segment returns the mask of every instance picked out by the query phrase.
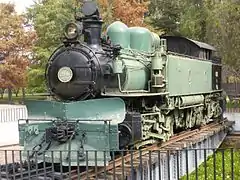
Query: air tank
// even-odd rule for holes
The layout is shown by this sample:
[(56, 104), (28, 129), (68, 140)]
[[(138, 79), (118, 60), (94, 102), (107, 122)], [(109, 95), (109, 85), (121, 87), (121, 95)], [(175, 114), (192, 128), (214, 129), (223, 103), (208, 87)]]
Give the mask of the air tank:
[(153, 41), (151, 32), (147, 29), (142, 27), (131, 27), (130, 29), (129, 27), (130, 37), (130, 46), (133, 50), (134, 49), (145, 52), (152, 52), (152, 49)]
[(108, 26), (107, 30), (107, 34), (109, 37), (111, 41), (114, 45), (118, 44), (121, 45), (122, 48), (129, 48), (130, 40), (130, 33), (129, 33), (127, 25), (119, 21), (117, 21)]

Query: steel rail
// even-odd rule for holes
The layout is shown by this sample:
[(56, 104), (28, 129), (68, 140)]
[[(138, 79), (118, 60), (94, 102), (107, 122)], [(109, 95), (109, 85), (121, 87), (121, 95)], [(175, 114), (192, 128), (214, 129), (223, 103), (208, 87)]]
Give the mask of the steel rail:
[[(172, 145), (175, 147), (180, 146), (178, 145), (174, 146), (175, 143), (177, 143), (181, 141), (188, 140), (188, 138), (192, 138), (201, 134), (204, 135), (209, 132), (210, 133), (222, 127), (223, 124), (227, 122), (226, 118), (221, 121), (217, 122), (213, 122), (207, 125), (203, 126), (198, 129), (190, 130), (185, 131), (175, 135), (170, 138), (169, 141), (161, 143), (162, 144), (154, 144), (143, 149), (139, 151), (136, 151), (138, 150), (128, 152), (125, 156), (120, 157), (110, 161), (107, 167), (101, 167), (97, 168), (97, 172), (96, 173), (96, 168), (90, 168), (86, 171), (83, 172), (79, 174), (77, 173), (73, 173), (71, 177), (71, 179), (94, 179), (98, 176), (104, 173), (105, 176), (115, 174), (115, 175), (123, 173), (124, 171), (128, 171), (128, 173), (131, 168), (134, 168), (140, 164), (138, 161), (140, 160), (139, 157), (143, 160), (149, 160), (149, 152), (156, 156), (157, 155), (152, 153), (154, 153), (154, 151), (164, 150), (169, 151), (165, 149), (167, 148), (167, 147)], [(171, 148), (169, 149), (173, 149), (175, 148)], [(126, 167), (121, 167), (124, 166)]]

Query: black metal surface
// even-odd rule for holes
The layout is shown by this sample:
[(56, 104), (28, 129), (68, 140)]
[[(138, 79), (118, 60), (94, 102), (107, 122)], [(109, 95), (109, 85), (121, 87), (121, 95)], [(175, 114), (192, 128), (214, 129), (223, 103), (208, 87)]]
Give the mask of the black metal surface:
[(214, 47), (208, 44), (190, 39), (185, 37), (177, 36), (161, 36), (161, 38), (163, 38), (167, 40), (167, 50), (173, 52), (190, 56), (195, 57), (197, 57), (201, 59), (210, 60), (212, 59), (212, 52), (217, 50)]
[(194, 156), (195, 162), (195, 176), (197, 180), (198, 178), (198, 159), (197, 152), (198, 154), (197, 149), (194, 150), (195, 158)]
[[(95, 172), (97, 175), (97, 166), (98, 168), (97, 161), (97, 151), (95, 151)], [(97, 179), (97, 176), (96, 177)]]
[(58, 122), (60, 123), (56, 123), (54, 127), (48, 128), (47, 128), (45, 133), (46, 138), (46, 142), (51, 142), (53, 140), (58, 141), (56, 142), (64, 143), (68, 141), (70, 139), (74, 139), (76, 134), (74, 133), (76, 133), (75, 128), (75, 124), (77, 123), (63, 122)]
[(83, 21), (84, 33), (84, 42), (85, 42), (91, 47), (95, 49), (100, 48), (101, 48), (101, 40), (102, 24), (103, 22), (100, 20), (88, 19)]
[(49, 179), (50, 180), (53, 173), (51, 166), (45, 166), (44, 163), (38, 167), (37, 167), (35, 162), (31, 161), (29, 165), (29, 163), (25, 161), (24, 163), (12, 163), (0, 166), (1, 178), (2, 179), (11, 179), (20, 180), (39, 178)]
[[(125, 156), (126, 151), (116, 152), (113, 153), (113, 158), (119, 158), (120, 161), (113, 161), (113, 169), (109, 170), (109, 166), (105, 163), (104, 167), (97, 167), (96, 163), (94, 168), (88, 164), (84, 166), (71, 167), (70, 165), (66, 166), (59, 164), (44, 163), (45, 159), (45, 154), (43, 154), (43, 163), (37, 163), (37, 155), (35, 158), (36, 161), (32, 161), (28, 159), (22, 163), (10, 163), (0, 166), (0, 179), (3, 180), (8, 179), (25, 180), (29, 179), (34, 180), (38, 180), (42, 179), (47, 180), (59, 180), (75, 179), (82, 179), (81, 174), (86, 171), (86, 179), (93, 179), (91, 172), (95, 172), (96, 176), (96, 179), (109, 179), (109, 175), (113, 179), (127, 179), (136, 180), (140, 179), (159, 180), (171, 179), (172, 178), (181, 179), (183, 175), (182, 172), (185, 171), (190, 174), (185, 174), (185, 179), (208, 179), (210, 174), (215, 179), (233, 179), (238, 177), (233, 174), (238, 168), (236, 165), (238, 164), (237, 160), (234, 160), (234, 154), (236, 150), (232, 149), (221, 149), (216, 151), (215, 149), (186, 149), (182, 150), (173, 150), (175, 151), (167, 150), (162, 151), (154, 150), (143, 151), (141, 150), (132, 150), (128, 151), (129, 159)], [(203, 162), (204, 169), (198, 169), (198, 159), (200, 157), (207, 161), (206, 155), (211, 151), (213, 152), (212, 158), (210, 158), (208, 162)], [(180, 153), (185, 152), (185, 163), (180, 158)], [(90, 152), (86, 150), (86, 159), (89, 159)], [(208, 168), (213, 165), (212, 172), (207, 172)], [(107, 151), (103, 151), (104, 155), (104, 161), (106, 161), (106, 155)], [(52, 151), (50, 159), (54, 157), (54, 151)], [(97, 151), (94, 151), (95, 159), (97, 159)], [(100, 173), (98, 172), (99, 168), (105, 170)], [(6, 157), (6, 162), (12, 161), (6, 156)], [(227, 159), (232, 162), (227, 162), (225, 157), (230, 156)], [(136, 152), (140, 154), (136, 160)], [(60, 155), (60, 160), (62, 155), (61, 150)], [(12, 158), (14, 158), (15, 154), (12, 154)], [(165, 167), (162, 172), (161, 167)], [(191, 171), (194, 166), (195, 171)], [(225, 163), (229, 164), (228, 168)], [(177, 158), (177, 162), (173, 159)], [(158, 173), (155, 172), (158, 168)], [(203, 156), (198, 154), (204, 154)], [(189, 166), (193, 165), (193, 167)]]
[(222, 65), (220, 64), (212, 64), (212, 89), (215, 90), (220, 90), (222, 87)]
[[(47, 84), (49, 88), (50, 92), (51, 92), (59, 98), (65, 100), (87, 99), (87, 97), (96, 95), (97, 91), (97, 87), (98, 77), (100, 74), (99, 59), (93, 54), (89, 53), (89, 48), (82, 47), (78, 45), (79, 46), (73, 47), (65, 47), (61, 48), (56, 52), (52, 56), (50, 59), (46, 69), (46, 74)], [(58, 70), (63, 67), (68, 67), (73, 71), (73, 76), (70, 82), (61, 82), (58, 78)], [(92, 83), (85, 83), (87, 82), (94, 82)]]
[(188, 161), (189, 160), (188, 157), (188, 150), (185, 151), (186, 165), (186, 172), (187, 180), (189, 180), (189, 174)]
[(124, 151), (121, 152), (122, 168), (122, 179), (126, 178), (125, 177), (124, 164), (125, 164), (124, 157)]
[(96, 3), (92, 1), (88, 1), (84, 2), (84, 3), (82, 7), (82, 13), (86, 16), (91, 16), (98, 13), (98, 8)]
[(225, 163), (224, 154), (224, 150), (220, 151), (222, 152), (222, 180), (225, 180)]
[(139, 140), (141, 140), (142, 135), (141, 122), (141, 114), (136, 112), (128, 112), (126, 115), (124, 122), (118, 125), (119, 131), (120, 131), (119, 136), (119, 143), (120, 149), (122, 149), (128, 145), (130, 144), (130, 145)]
[(171, 176), (170, 171), (171, 173), (170, 168), (171, 168), (170, 165), (170, 153), (168, 149), (167, 154), (167, 168), (168, 174), (168, 178), (169, 180)]
[[(213, 151), (213, 169), (216, 169), (216, 157), (215, 148)], [(216, 180), (216, 171), (212, 172), (214, 173), (214, 180)]]
[[(181, 178), (180, 177), (180, 173), (179, 170), (180, 172), (179, 167), (179, 152), (178, 150), (176, 156), (177, 154), (177, 179)], [(160, 175), (160, 177), (161, 177), (161, 176)]]
[(205, 180), (207, 179), (207, 166), (206, 162), (207, 160), (206, 149), (204, 149), (204, 172)]
[(232, 148), (231, 150), (231, 179), (233, 180), (234, 178), (234, 152)]
[(151, 151), (149, 151), (149, 170), (150, 180), (154, 179), (152, 177), (152, 164)]
[[(113, 180), (117, 179), (116, 178), (116, 170), (115, 161), (113, 161)], [(115, 152), (113, 152), (113, 156), (112, 156), (114, 160), (115, 158)]]
[(141, 180), (143, 180), (143, 168), (142, 155), (142, 151), (139, 151), (139, 156), (140, 164), (139, 169), (140, 167), (140, 176)]

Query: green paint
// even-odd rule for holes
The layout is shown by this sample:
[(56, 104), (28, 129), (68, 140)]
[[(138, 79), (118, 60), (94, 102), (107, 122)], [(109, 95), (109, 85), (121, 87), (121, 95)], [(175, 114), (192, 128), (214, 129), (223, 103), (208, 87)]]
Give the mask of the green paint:
[(200, 94), (203, 92), (207, 93), (211, 91), (212, 87), (212, 66), (211, 62), (197, 60), (186, 57), (182, 57), (174, 55), (167, 55), (167, 75), (166, 80), (167, 78), (167, 85), (170, 97), (171, 96), (183, 95), (194, 94)]
[[(81, 146), (83, 141), (83, 148), (85, 156), (87, 151), (89, 151), (88, 156), (88, 164), (94, 165), (95, 161), (95, 156), (94, 151), (99, 151), (98, 153), (97, 160), (99, 165), (103, 165), (104, 159), (103, 155), (103, 151), (106, 151), (106, 160), (109, 161), (110, 157), (109, 150), (118, 150), (119, 145), (118, 142), (118, 129), (117, 125), (112, 125), (101, 123), (103, 124), (90, 124), (87, 122), (78, 122), (77, 125), (77, 133), (76, 138), (72, 140), (65, 143), (60, 143), (56, 141), (52, 141), (50, 147), (45, 154), (45, 158), (46, 162), (51, 162), (51, 151), (54, 151), (54, 162), (56, 163), (60, 162), (60, 157), (58, 151), (62, 151), (62, 163), (67, 166), (69, 164), (69, 160), (67, 159), (69, 151), (68, 150), (71, 150), (71, 165), (77, 165), (77, 152), (82, 152)], [(31, 155), (33, 147), (39, 144), (44, 136), (45, 129), (53, 126), (53, 123), (45, 122), (39, 123), (35, 123), (29, 124), (24, 124), (20, 125), (20, 138), (21, 138), (20, 142), (22, 146), (24, 145), (23, 159), (27, 159), (27, 150), (29, 150), (29, 155)], [(26, 130), (32, 126), (38, 126), (39, 130), (39, 134), (29, 134)], [(86, 165), (86, 159), (79, 159), (80, 165)], [(43, 160), (43, 155), (39, 155), (37, 159), (41, 163)], [(47, 142), (43, 143), (43, 147), (47, 147)], [(85, 134), (85, 138), (82, 137), (83, 133)], [(44, 150), (45, 149), (41, 149), (40, 152)], [(69, 149), (69, 143), (71, 144)], [(36, 157), (34, 155), (33, 159)]]
[(121, 79), (123, 83), (122, 84), (122, 89), (125, 90), (142, 90), (147, 89), (147, 83), (149, 79), (150, 72), (148, 68), (147, 67), (150, 63), (149, 59), (139, 58), (139, 61), (136, 61), (136, 59), (131, 59), (126, 56), (120, 56), (124, 66), (123, 74), (121, 74)]
[(148, 29), (140, 27), (131, 27), (130, 29), (129, 27), (130, 37), (130, 48), (133, 49), (145, 52), (151, 52), (152, 50), (152, 46), (154, 46), (153, 40), (152, 39), (152, 35), (150, 31)]
[(147, 29), (142, 27), (127, 27), (124, 23), (117, 21), (109, 25), (107, 29), (107, 34), (109, 37), (112, 43), (116, 45), (117, 44), (121, 45), (122, 48), (128, 48), (141, 51), (143, 52), (147, 52), (149, 53), (155, 50), (155, 46), (159, 46), (160, 38), (156, 36), (157, 35), (151, 32)]
[[(20, 145), (24, 146), (24, 150), (32, 151), (34, 146), (39, 145), (45, 138), (45, 130), (55, 126), (54, 120), (58, 117), (67, 122), (75, 125), (75, 138), (64, 143), (59, 143), (58, 141), (52, 140), (51, 145), (46, 153), (45, 160), (51, 162), (51, 151), (67, 151), (62, 154), (62, 161), (63, 165), (68, 165), (71, 160), (71, 165), (76, 166), (77, 164), (77, 151), (84, 152), (86, 156), (86, 151), (92, 151), (88, 153), (88, 165), (95, 165), (95, 155), (93, 151), (106, 151), (106, 161), (110, 161), (110, 154), (109, 150), (118, 150), (119, 146), (118, 128), (118, 124), (124, 120), (125, 116), (125, 105), (124, 101), (118, 98), (107, 98), (105, 99), (100, 99), (66, 103), (51, 101), (28, 101), (27, 106), (30, 117), (36, 120), (29, 120), (24, 123), (22, 119), (19, 125), (19, 131)], [(104, 166), (104, 154), (98, 152), (97, 159), (99, 166)], [(60, 162), (59, 153), (54, 153), (54, 162)], [(70, 161), (67, 159), (69, 150), (75, 151), (75, 156), (72, 152)], [(80, 165), (86, 165), (86, 159), (80, 159)], [(45, 150), (44, 148), (49, 144), (45, 141), (43, 143), (43, 147), (40, 152)], [(43, 159), (43, 155), (39, 155), (38, 159), (40, 163)], [(23, 159), (27, 159), (27, 154), (26, 151), (23, 155)], [(46, 118), (43, 117), (42, 114), (46, 114)], [(83, 144), (83, 150), (81, 147)]]
[(35, 118), (39, 117), (40, 119), (44, 119), (44, 117), (67, 119), (90, 120), (94, 122), (94, 120), (112, 120), (111, 124), (112, 123), (118, 123), (122, 122), (125, 116), (125, 105), (123, 100), (119, 98), (104, 98), (102, 99), (98, 99), (82, 101), (71, 102), (67, 103), (54, 101), (26, 101), (26, 105), (28, 110), (28, 114), (30, 118), (35, 117)]
[(108, 26), (107, 30), (107, 34), (109, 37), (111, 41), (114, 45), (118, 44), (121, 45), (122, 48), (129, 48), (130, 44), (130, 35), (128, 31), (128, 27), (123, 23), (119, 21), (117, 21)]

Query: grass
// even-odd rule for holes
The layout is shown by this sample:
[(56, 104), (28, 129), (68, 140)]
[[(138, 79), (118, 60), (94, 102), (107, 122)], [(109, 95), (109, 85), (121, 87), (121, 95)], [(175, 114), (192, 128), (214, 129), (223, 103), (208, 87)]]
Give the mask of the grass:
[[(48, 97), (45, 96), (36, 94), (36, 95), (27, 94), (25, 97), (25, 100), (44, 100)], [(22, 104), (23, 100), (23, 99), (22, 95), (17, 96), (17, 98), (13, 93), (12, 100), (12, 104)], [(1, 99), (0, 100), (0, 104), (7, 104), (9, 103), (8, 98), (6, 95)]]
[[(215, 153), (215, 157), (214, 159), (214, 155), (210, 156), (206, 162), (206, 169), (204, 163), (201, 164), (197, 170), (198, 178), (196, 178), (196, 171), (193, 171), (188, 177), (189, 180), (197, 180), (195, 179), (201, 180), (205, 180), (205, 170), (207, 170), (207, 180), (214, 180), (214, 179), (218, 180), (222, 180), (224, 175), (225, 179), (225, 180), (232, 179), (232, 174), (234, 174), (234, 179), (240, 179), (240, 150), (227, 149), (227, 150), (220, 149)], [(185, 176), (181, 178), (181, 180), (185, 180), (188, 178)], [(233, 156), (233, 161), (232, 159)], [(215, 168), (214, 166), (215, 163)], [(216, 178), (213, 177), (215, 176)]]
[(229, 101), (231, 102), (227, 102), (226, 107), (229, 108), (240, 108), (240, 101)]

